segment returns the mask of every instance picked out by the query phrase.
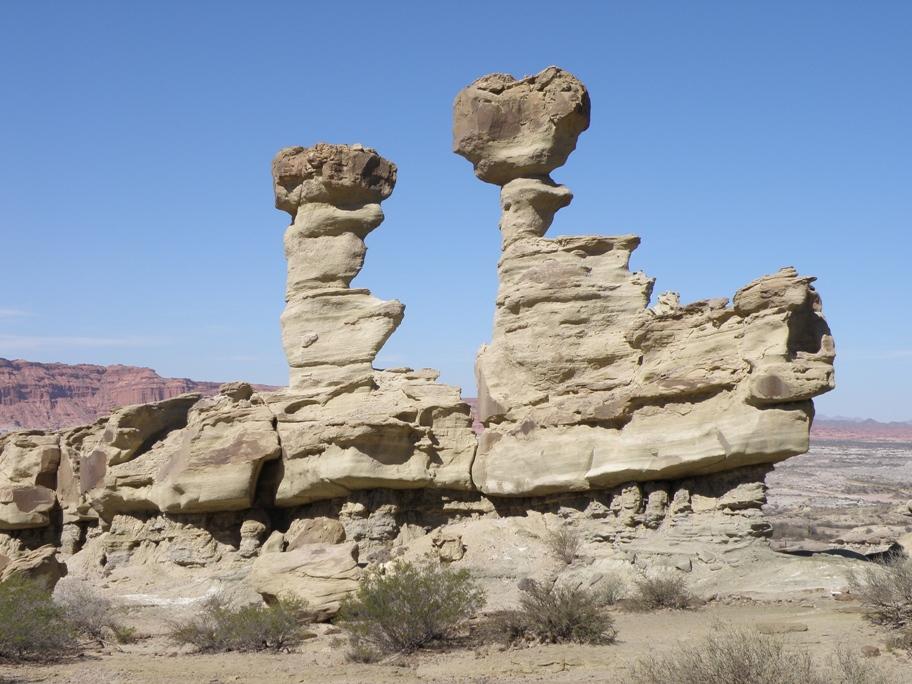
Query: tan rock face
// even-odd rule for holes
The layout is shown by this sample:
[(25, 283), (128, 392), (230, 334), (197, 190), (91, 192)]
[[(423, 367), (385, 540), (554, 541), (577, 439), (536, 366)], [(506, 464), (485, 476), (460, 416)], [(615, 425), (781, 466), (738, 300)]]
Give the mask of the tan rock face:
[(358, 565), (357, 543), (332, 544), (311, 543), (284, 552), (263, 554), (254, 562), (248, 581), (255, 591), (268, 598), (297, 598), (303, 600), (318, 619), (327, 619), (336, 613), (343, 598), (356, 589), (362, 571)]
[(458, 389), (436, 384), (436, 372), (378, 371), (372, 365), (379, 350), (403, 319), (404, 307), (400, 302), (379, 300), (367, 290), (348, 287), (363, 265), (366, 252), (364, 238), (384, 220), (379, 202), (389, 196), (395, 183), (395, 166), (366, 147), (321, 144), (311, 148), (289, 148), (278, 153), (273, 166), (277, 207), (287, 210), (294, 218), (283, 239), (288, 267), (285, 310), (282, 315), (282, 339), (291, 370), (289, 391), (262, 395), (275, 419), (284, 454), (275, 475), (275, 504), (289, 506), (342, 495), (354, 490), (378, 487), (403, 488), (439, 487), (470, 489), (469, 470), (475, 447), (468, 407), (460, 398)]
[(501, 185), (502, 256), (498, 264), (499, 285), (492, 342), (480, 350), (476, 365), (479, 415), (485, 427), (473, 467), (473, 483), (486, 494), (528, 495), (611, 486), (627, 481), (675, 477), (773, 462), (806, 451), (813, 408), (808, 399), (832, 388), (835, 351), (812, 280), (789, 267), (757, 280), (735, 293), (733, 307), (724, 298), (681, 306), (675, 293), (665, 293), (651, 310), (653, 279), (628, 269), (631, 252), (640, 244), (637, 236), (544, 238), (556, 211), (570, 203), (573, 195), (546, 175), (565, 161), (588, 122), (588, 97), (581, 83), (570, 75), (553, 68), (519, 82), (498, 74), (482, 78), (458, 95), (454, 109), (455, 150), (470, 160), (481, 179)]
[[(121, 452), (110, 450), (110, 443), (124, 443), (118, 432), (123, 426), (122, 412), (115, 413), (104, 430), (101, 445), (90, 452), (81, 465), (80, 474), (83, 493), (93, 508), (107, 519), (118, 512), (155, 511), (182, 513), (242, 510), (252, 506), (259, 475), (264, 463), (279, 458), (280, 448), (269, 410), (253, 395), (248, 399), (234, 399), (226, 394), (211, 399), (197, 400), (183, 406), (183, 414), (174, 414), (172, 428), (142, 450), (134, 449), (125, 461)], [(99, 461), (101, 453), (114, 454), (114, 460)], [(131, 425), (127, 430), (146, 430), (143, 426)], [(123, 411), (134, 417), (138, 414), (129, 407)], [(160, 415), (160, 411), (147, 411), (148, 415)]]
[(371, 296), (369, 290), (349, 288), (349, 284), (363, 266), (366, 250), (363, 239), (384, 220), (379, 203), (392, 193), (396, 178), (396, 167), (371, 149), (356, 145), (330, 145), (321, 143), (311, 148), (293, 147), (280, 151), (272, 164), (277, 207), (289, 212), (294, 220), (285, 233), (285, 253), (288, 264), (286, 307), (281, 319), (283, 343), (291, 369), (291, 387), (317, 391), (322, 387), (370, 383), (371, 364), (379, 350), (401, 321), (404, 309), (399, 301), (383, 301)]
[(49, 522), (49, 513), (55, 503), (56, 472), (60, 461), (59, 436), (35, 432), (22, 432), (0, 436), (0, 530), (11, 530), (46, 526)]

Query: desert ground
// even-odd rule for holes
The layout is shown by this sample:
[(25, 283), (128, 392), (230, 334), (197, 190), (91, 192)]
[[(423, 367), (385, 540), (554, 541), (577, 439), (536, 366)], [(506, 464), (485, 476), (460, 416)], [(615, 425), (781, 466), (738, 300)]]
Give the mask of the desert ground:
[(312, 624), (305, 642), (286, 653), (200, 655), (172, 644), (167, 635), (169, 620), (194, 610), (194, 605), (162, 606), (141, 596), (122, 596), (126, 623), (136, 628), (139, 640), (127, 645), (84, 643), (81, 654), (56, 663), (0, 664), (0, 682), (166, 684), (177, 681), (216, 684), (239, 682), (627, 682), (637, 662), (697, 641), (707, 635), (743, 626), (780, 637), (787, 646), (806, 650), (820, 664), (830, 663), (839, 649), (862, 654), (892, 683), (912, 679), (912, 660), (905, 651), (890, 647), (890, 630), (870, 623), (863, 608), (843, 584), (846, 571), (866, 561), (843, 556), (882, 550), (909, 530), (910, 518), (905, 484), (912, 473), (912, 444), (904, 442), (817, 440), (809, 453), (778, 465), (768, 478), (769, 498), (766, 513), (774, 528), (775, 563), (765, 557), (743, 565), (737, 572), (719, 575), (718, 586), (703, 581), (693, 589), (705, 602), (695, 609), (636, 612), (619, 605), (612, 610), (619, 636), (614, 644), (599, 646), (563, 645), (509, 646), (492, 637), (483, 617), (474, 621), (455, 644), (371, 664), (349, 663), (342, 630), (330, 624)]
[[(0, 676), (14, 682), (145, 684), (169, 684), (177, 681), (222, 684), (237, 682), (274, 682), (278, 684), (321, 682), (474, 682), (627, 682), (636, 661), (733, 626), (747, 626), (765, 633), (780, 634), (787, 645), (806, 649), (820, 662), (829, 662), (836, 649), (876, 648), (880, 654), (871, 659), (894, 682), (908, 681), (912, 667), (908, 654), (887, 648), (887, 632), (866, 622), (856, 602), (838, 600), (823, 591), (809, 591), (773, 602), (732, 599), (711, 602), (695, 610), (636, 613), (617, 610), (615, 614), (619, 637), (615, 644), (603, 646), (549, 645), (522, 648), (472, 643), (471, 638), (449, 650), (432, 650), (380, 664), (348, 664), (336, 630), (330, 626), (317, 626), (317, 634), (291, 653), (277, 655), (251, 654), (195, 655), (173, 649), (161, 635), (149, 636), (134, 645), (87, 650), (82, 656), (63, 663), (0, 667)], [(140, 622), (148, 631), (151, 625)]]

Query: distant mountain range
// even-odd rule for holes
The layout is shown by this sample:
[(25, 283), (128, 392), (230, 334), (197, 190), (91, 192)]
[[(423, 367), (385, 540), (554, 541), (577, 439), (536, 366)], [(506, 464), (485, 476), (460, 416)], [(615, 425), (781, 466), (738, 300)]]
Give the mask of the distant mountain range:
[[(58, 429), (88, 423), (120, 406), (158, 401), (189, 392), (197, 392), (207, 395), (216, 393), (220, 383), (195, 381), (184, 378), (163, 378), (150, 368), (119, 365), (105, 366), (86, 364), (41, 363), (0, 358), (0, 431), (24, 429)], [(274, 389), (269, 386), (258, 386), (259, 389)]]
[(912, 442), (912, 421), (900, 422), (879, 422), (871, 419), (831, 418), (821, 416), (814, 420), (811, 435), (814, 441), (844, 441), (849, 440), (883, 442)]

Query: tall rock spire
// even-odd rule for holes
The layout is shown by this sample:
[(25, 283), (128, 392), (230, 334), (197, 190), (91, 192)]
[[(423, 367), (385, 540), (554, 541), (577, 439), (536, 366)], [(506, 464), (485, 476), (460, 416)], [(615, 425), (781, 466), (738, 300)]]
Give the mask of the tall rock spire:
[(285, 254), (288, 264), (285, 311), (282, 316), (282, 340), (291, 370), (290, 387), (313, 392), (328, 387), (346, 387), (369, 384), (372, 365), (377, 353), (402, 320), (404, 307), (398, 300), (386, 301), (373, 297), (367, 289), (350, 288), (350, 283), (362, 268), (366, 252), (364, 238), (384, 220), (380, 203), (390, 195), (396, 182), (396, 166), (371, 149), (358, 145), (333, 145), (321, 143), (309, 148), (293, 147), (280, 150), (272, 164), (276, 206), (293, 216), (284, 238)]

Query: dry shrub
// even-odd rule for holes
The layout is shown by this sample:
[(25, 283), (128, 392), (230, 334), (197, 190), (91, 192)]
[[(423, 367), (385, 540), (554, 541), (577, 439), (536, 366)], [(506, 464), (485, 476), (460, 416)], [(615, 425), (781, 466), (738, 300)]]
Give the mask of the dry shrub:
[(118, 623), (111, 627), (116, 643), (121, 644), (127, 644), (134, 643), (139, 637), (135, 627), (125, 625)]
[(619, 574), (612, 573), (604, 576), (597, 586), (597, 593), (600, 599), (607, 605), (614, 605), (626, 595), (627, 591), (627, 583), (623, 576)]
[(660, 574), (651, 576), (643, 576), (635, 581), (635, 593), (630, 605), (634, 610), (681, 609), (692, 608), (697, 601), (688, 588), (686, 580), (683, 576), (670, 572)]
[(875, 663), (860, 656), (849, 647), (844, 645), (835, 651), (830, 673), (821, 673), (819, 680), (828, 684), (888, 684), (888, 679)]
[(68, 622), (62, 608), (55, 604), (50, 593), (38, 583), (14, 576), (0, 584), (0, 658), (13, 660), (52, 659), (66, 655), (75, 645), (75, 630)]
[(556, 530), (549, 531), (545, 539), (545, 543), (552, 554), (567, 565), (571, 564), (576, 557), (581, 545), (581, 541), (579, 535), (572, 529), (566, 526), (562, 526)]
[(912, 560), (904, 557), (894, 557), (866, 564), (861, 572), (852, 572), (849, 577), (849, 584), (851, 591), (869, 611), (869, 617), (875, 622), (895, 628), (902, 628), (912, 625)]
[(665, 655), (639, 660), (633, 669), (633, 681), (639, 684), (734, 684), (887, 684), (884, 675), (874, 664), (863, 660), (856, 654), (846, 649), (839, 649), (829, 667), (816, 667), (808, 652), (799, 648), (786, 646), (781, 638), (760, 634), (750, 629), (729, 627), (723, 631), (717, 630), (695, 643), (679, 646)]
[(97, 592), (82, 582), (64, 580), (58, 584), (53, 595), (54, 601), (62, 610), (69, 623), (82, 635), (101, 641), (110, 635), (121, 643), (118, 633), (122, 635), (128, 629), (121, 624), (118, 615), (122, 609), (109, 598)]
[(301, 621), (305, 611), (303, 603), (293, 599), (282, 599), (268, 606), (246, 606), (239, 608), (230, 608), (223, 597), (216, 595), (205, 601), (199, 614), (188, 620), (171, 624), (170, 637), (179, 644), (193, 646), (202, 652), (218, 652), (237, 651), (244, 652), (269, 650), (278, 651), (298, 643), (303, 639)]
[(497, 620), (502, 634), (512, 641), (523, 640), (551, 643), (567, 643), (606, 644), (614, 642), (617, 634), (612, 616), (607, 612), (608, 602), (604, 592), (554, 584), (543, 584), (526, 579), (521, 586), (522, 592), (519, 609), (502, 614)]
[(401, 652), (411, 652), (434, 641), (442, 641), (452, 637), (460, 626), (477, 613), (485, 603), (485, 593), (468, 571), (448, 568), (431, 559), (419, 562), (395, 561), (386, 572), (372, 571), (363, 577), (356, 592), (343, 602), (337, 621), (351, 635), (351, 649), (350, 658), (365, 662), (378, 659), (382, 655)]

